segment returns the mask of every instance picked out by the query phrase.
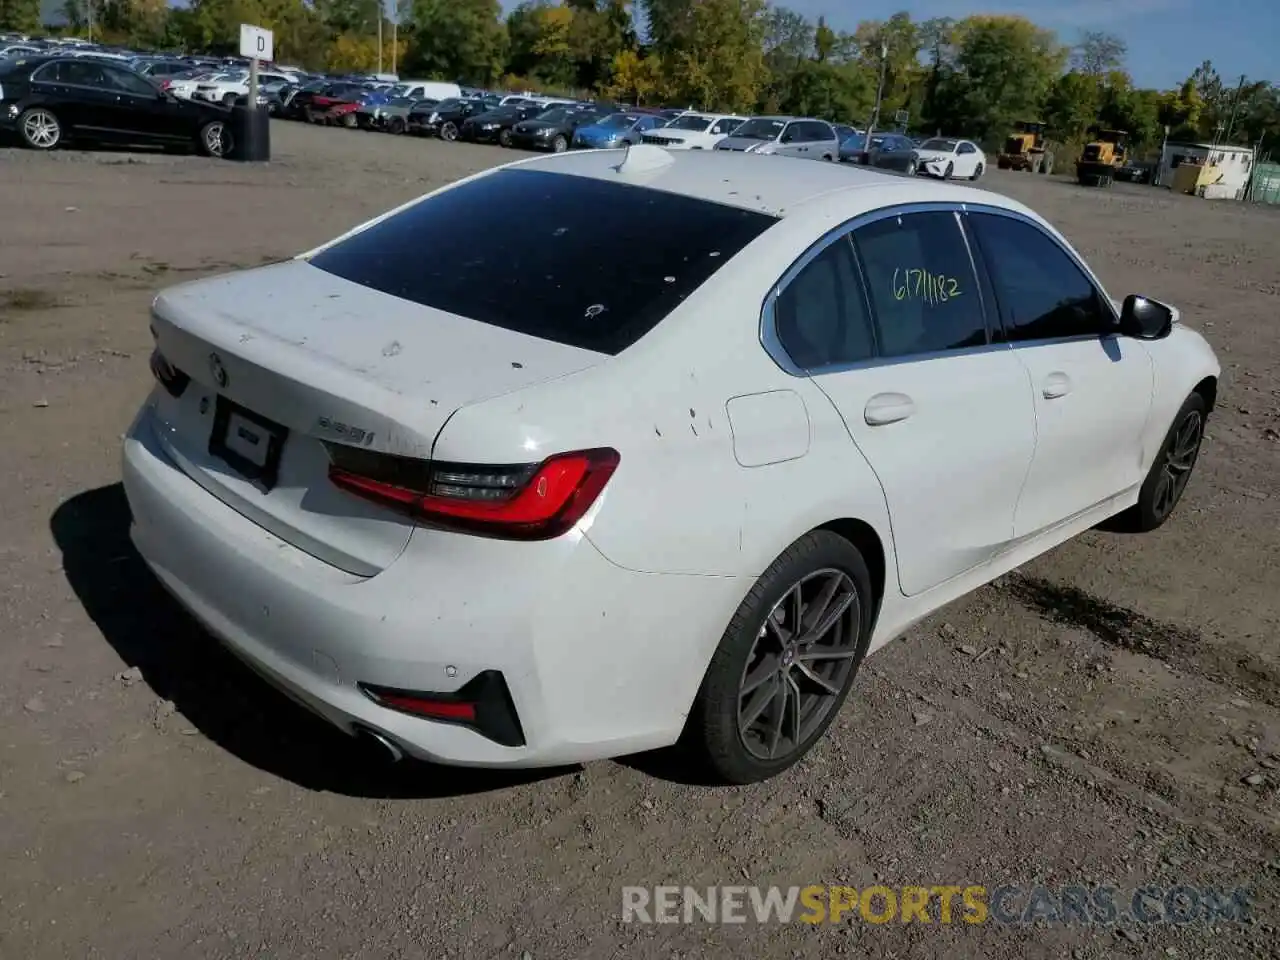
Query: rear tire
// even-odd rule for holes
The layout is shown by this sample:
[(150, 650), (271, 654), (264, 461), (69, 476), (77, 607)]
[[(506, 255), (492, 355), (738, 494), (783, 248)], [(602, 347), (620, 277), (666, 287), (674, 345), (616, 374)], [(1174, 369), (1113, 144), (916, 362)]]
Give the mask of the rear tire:
[(803, 536), (782, 553), (758, 579), (731, 620), (709, 664), (686, 725), (683, 744), (719, 783), (746, 784), (774, 777), (800, 760), (825, 733), (848, 693), (867, 648), (872, 626), (874, 599), (869, 572), (861, 553), (847, 540), (830, 531), (817, 530)]
[(970, 180), (975, 182), (979, 180), (983, 174), (984, 170), (983, 164), (979, 163), (975, 168), (975, 172), (971, 175)]
[(1136, 504), (1099, 525), (1104, 529), (1120, 532), (1143, 533), (1155, 530), (1166, 522), (1182, 498), (1197, 463), (1208, 413), (1206, 401), (1200, 393), (1192, 393), (1180, 408), (1144, 481)]

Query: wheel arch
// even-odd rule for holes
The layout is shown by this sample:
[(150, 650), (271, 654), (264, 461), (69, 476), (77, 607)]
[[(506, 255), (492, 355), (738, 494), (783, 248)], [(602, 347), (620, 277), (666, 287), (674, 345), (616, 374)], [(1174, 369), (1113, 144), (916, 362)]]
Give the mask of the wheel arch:
[(872, 627), (877, 621), (886, 589), (887, 559), (885, 548), (880, 536), (872, 525), (858, 518), (842, 517), (824, 523), (813, 529), (832, 532), (848, 541), (858, 549), (867, 565), (874, 593), (872, 607)]
[(1194, 386), (1193, 392), (1198, 394), (1204, 399), (1206, 406), (1206, 415), (1211, 414), (1216, 404), (1218, 384), (1218, 378), (1215, 376), (1207, 376)]

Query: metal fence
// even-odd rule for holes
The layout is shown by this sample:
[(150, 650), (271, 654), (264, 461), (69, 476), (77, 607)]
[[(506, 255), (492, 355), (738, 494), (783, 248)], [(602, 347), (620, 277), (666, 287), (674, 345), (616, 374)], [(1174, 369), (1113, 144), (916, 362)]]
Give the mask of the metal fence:
[(1280, 205), (1280, 164), (1274, 163), (1260, 163), (1256, 166), (1248, 197), (1252, 202)]

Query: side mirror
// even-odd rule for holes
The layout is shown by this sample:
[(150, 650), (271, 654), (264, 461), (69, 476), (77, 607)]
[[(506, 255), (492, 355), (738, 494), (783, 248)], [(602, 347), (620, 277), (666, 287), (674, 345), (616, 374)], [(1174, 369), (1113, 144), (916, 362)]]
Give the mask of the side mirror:
[(1138, 295), (1129, 295), (1123, 302), (1120, 321), (1120, 332), (1124, 335), (1139, 339), (1152, 340), (1160, 339), (1169, 335), (1173, 327), (1174, 314), (1171, 308), (1157, 301)]

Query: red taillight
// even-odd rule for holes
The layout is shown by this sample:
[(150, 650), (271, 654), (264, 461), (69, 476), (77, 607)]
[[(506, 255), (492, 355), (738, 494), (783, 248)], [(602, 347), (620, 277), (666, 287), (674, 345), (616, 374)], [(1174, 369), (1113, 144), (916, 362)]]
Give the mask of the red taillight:
[(165, 79), (160, 82), (160, 86), (162, 90), (168, 90), (172, 85), (173, 81), (170, 79)]
[(373, 454), (340, 445), (330, 445), (330, 480), (344, 490), (409, 514), (418, 519), (441, 526), (512, 539), (535, 540), (554, 538), (572, 528), (595, 502), (621, 460), (617, 451), (605, 448), (561, 454), (534, 465), (472, 465), (419, 462)]

